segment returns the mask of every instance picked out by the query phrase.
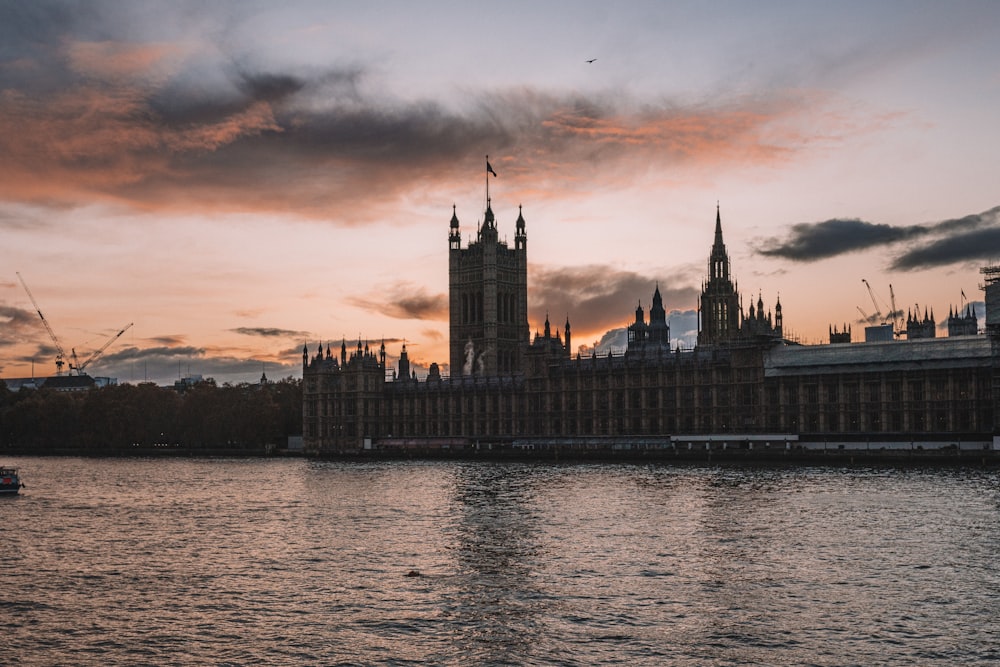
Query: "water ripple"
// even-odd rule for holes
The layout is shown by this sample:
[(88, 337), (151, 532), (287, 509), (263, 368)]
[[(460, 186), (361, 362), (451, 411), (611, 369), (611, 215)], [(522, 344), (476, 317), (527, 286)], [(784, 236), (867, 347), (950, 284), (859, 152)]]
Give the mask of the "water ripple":
[(995, 620), (1000, 579), (994, 560), (1000, 545), (1000, 478), (996, 471), (809, 468), (751, 468), (391, 462), (337, 463), (294, 460), (99, 460), (14, 459), (30, 486), (17, 498), (0, 500), (5, 548), (0, 556), (0, 627), (5, 659), (28, 665), (230, 664), (442, 665), (692, 665), (995, 664), (1000, 656)]

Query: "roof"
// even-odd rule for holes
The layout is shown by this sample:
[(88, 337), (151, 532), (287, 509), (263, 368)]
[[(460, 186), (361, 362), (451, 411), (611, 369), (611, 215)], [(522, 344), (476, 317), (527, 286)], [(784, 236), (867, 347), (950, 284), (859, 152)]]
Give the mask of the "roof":
[(921, 369), (975, 368), (988, 367), (993, 363), (990, 340), (985, 336), (976, 335), (897, 341), (834, 344), (811, 346), (781, 346), (772, 348), (765, 356), (764, 365), (765, 377), (792, 376), (796, 375), (869, 371), (901, 371)]

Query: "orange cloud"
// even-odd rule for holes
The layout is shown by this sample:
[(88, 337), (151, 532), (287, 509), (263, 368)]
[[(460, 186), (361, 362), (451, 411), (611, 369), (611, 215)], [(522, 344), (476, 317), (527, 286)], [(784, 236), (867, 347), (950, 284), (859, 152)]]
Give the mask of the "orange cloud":
[(390, 287), (374, 291), (367, 297), (352, 297), (345, 299), (349, 303), (360, 308), (399, 319), (410, 319), (448, 321), (448, 299), (446, 294), (431, 294), (423, 287), (405, 283), (398, 283)]
[(89, 42), (75, 41), (67, 44), (65, 49), (70, 68), (78, 73), (104, 79), (147, 78), (158, 73), (165, 74), (167, 69), (173, 67), (180, 56), (184, 55), (184, 50), (180, 45), (171, 43), (138, 43), (111, 41)]
[[(637, 171), (725, 165), (768, 165), (791, 159), (797, 151), (860, 125), (823, 115), (822, 96), (790, 95), (763, 102), (746, 97), (715, 106), (639, 105), (617, 96), (563, 96), (522, 89), (480, 97), (481, 108), (457, 112), (435, 103), (389, 104), (357, 94), (358, 70), (333, 71), (307, 77), (278, 73), (230, 72), (231, 85), (207, 93), (198, 87), (165, 89), (151, 72), (177, 56), (178, 48), (98, 42), (70, 46), (72, 67), (89, 75), (66, 88), (34, 93), (9, 87), (0, 94), (0, 149), (8, 158), (0, 167), (0, 199), (30, 203), (73, 205), (110, 201), (146, 210), (197, 211), (278, 211), (329, 220), (333, 210), (351, 211), (350, 219), (337, 224), (361, 224), (398, 198), (429, 187), (438, 190), (468, 181), (468, 156), (494, 153), (512, 190), (532, 188), (537, 198), (563, 196), (581, 187), (614, 186), (634, 181)], [(806, 115), (824, 121), (809, 134), (798, 121)], [(326, 97), (331, 81), (353, 93)]]

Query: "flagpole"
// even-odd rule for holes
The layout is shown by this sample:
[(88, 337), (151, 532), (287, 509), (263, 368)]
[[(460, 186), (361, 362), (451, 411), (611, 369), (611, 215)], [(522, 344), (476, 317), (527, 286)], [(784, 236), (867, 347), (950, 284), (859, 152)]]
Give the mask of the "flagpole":
[(488, 167), (489, 163), (488, 159), (488, 155), (486, 155), (486, 163), (487, 167), (485, 171), (486, 185), (486, 192), (487, 206), (489, 206), (489, 169)]

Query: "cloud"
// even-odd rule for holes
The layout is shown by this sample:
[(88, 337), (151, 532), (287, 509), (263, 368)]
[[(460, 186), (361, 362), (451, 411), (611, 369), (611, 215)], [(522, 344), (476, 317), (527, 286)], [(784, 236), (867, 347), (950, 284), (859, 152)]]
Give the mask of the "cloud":
[(309, 338), (312, 335), (308, 332), (276, 328), (260, 327), (241, 327), (229, 330), (243, 335), (270, 338), (296, 338), (301, 340)]
[[(486, 91), (466, 90), (458, 103), (436, 99), (401, 99), (379, 88), (367, 63), (332, 63), (324, 68), (262, 69), (222, 38), (229, 23), (209, 12), (193, 13), (201, 18), (170, 15), (170, 23), (178, 41), (163, 39), (171, 30), (149, 30), (148, 19), (116, 6), (97, 3), (70, 13), (55, 5), (0, 13), (4, 45), (0, 66), (0, 199), (44, 206), (73, 206), (110, 202), (148, 211), (280, 211), (329, 220), (338, 211), (353, 211), (340, 224), (363, 224), (366, 206), (387, 205), (412, 190), (467, 180), (471, 162), (490, 152), (512, 185), (568, 192), (600, 182), (607, 188), (634, 178), (636, 168), (782, 162), (791, 158), (800, 147), (838, 132), (825, 121), (808, 136), (790, 120), (824, 101), (813, 96), (794, 94), (732, 98), (709, 104), (680, 104), (673, 100), (636, 100), (616, 89), (594, 94), (551, 92), (525, 87)], [(142, 40), (141, 22), (157, 39)]]
[(798, 261), (813, 261), (883, 245), (894, 243), (928, 233), (928, 229), (913, 227), (895, 227), (884, 224), (876, 224), (856, 219), (833, 219), (822, 222), (794, 224), (787, 239), (783, 241), (772, 239), (765, 241), (763, 246), (757, 249), (758, 254)]
[(165, 347), (177, 347), (186, 344), (186, 336), (179, 334), (172, 335), (168, 334), (167, 335), (153, 336), (146, 339)]
[(264, 358), (243, 358), (195, 346), (161, 346), (144, 348), (129, 346), (104, 355), (86, 370), (92, 375), (102, 377), (115, 377), (121, 382), (139, 382), (148, 381), (167, 386), (180, 377), (191, 375), (200, 375), (206, 378), (223, 378), (235, 382), (258, 382), (262, 371), (272, 380), (301, 374), (301, 347), (293, 346), (285, 349), (275, 356)]
[(641, 302), (647, 317), (654, 290), (659, 287), (665, 309), (688, 308), (697, 300), (699, 293), (689, 276), (682, 274), (660, 277), (625, 271), (609, 265), (592, 265), (558, 268), (553, 269), (534, 265), (529, 269), (532, 279), (529, 288), (529, 322), (537, 329), (548, 315), (555, 326), (560, 326), (567, 314), (573, 331), (588, 335), (634, 321), (634, 307)]
[(814, 261), (874, 248), (909, 243), (910, 247), (898, 254), (891, 262), (890, 268), (894, 270), (914, 270), (976, 260), (981, 261), (1000, 256), (1000, 205), (984, 212), (936, 222), (901, 226), (873, 223), (855, 219), (833, 219), (817, 223), (800, 223), (792, 225), (790, 232), (784, 240), (772, 238), (757, 243), (756, 252), (761, 255), (805, 262)]
[[(670, 327), (671, 338), (670, 343), (672, 350), (679, 346), (683, 349), (691, 349), (696, 346), (698, 330), (698, 315), (696, 309), (682, 310), (674, 310), (667, 312), (667, 320)], [(576, 342), (574, 353), (578, 353), (582, 356), (588, 356), (596, 352), (598, 356), (605, 355), (609, 352), (620, 353), (626, 349), (628, 344), (627, 327), (617, 327), (604, 332), (599, 339), (590, 343), (584, 343)]]
[(911, 271), (973, 261), (987, 261), (1000, 257), (1000, 227), (976, 230), (937, 240), (899, 255), (892, 261), (891, 268), (895, 270)]
[(447, 321), (449, 317), (448, 298), (446, 294), (431, 294), (424, 287), (405, 282), (399, 282), (392, 285), (378, 289), (363, 297), (348, 297), (345, 301), (361, 309), (399, 319), (407, 319)]
[(40, 333), (42, 326), (36, 312), (10, 306), (0, 305), (0, 347), (13, 345), (35, 337)]

